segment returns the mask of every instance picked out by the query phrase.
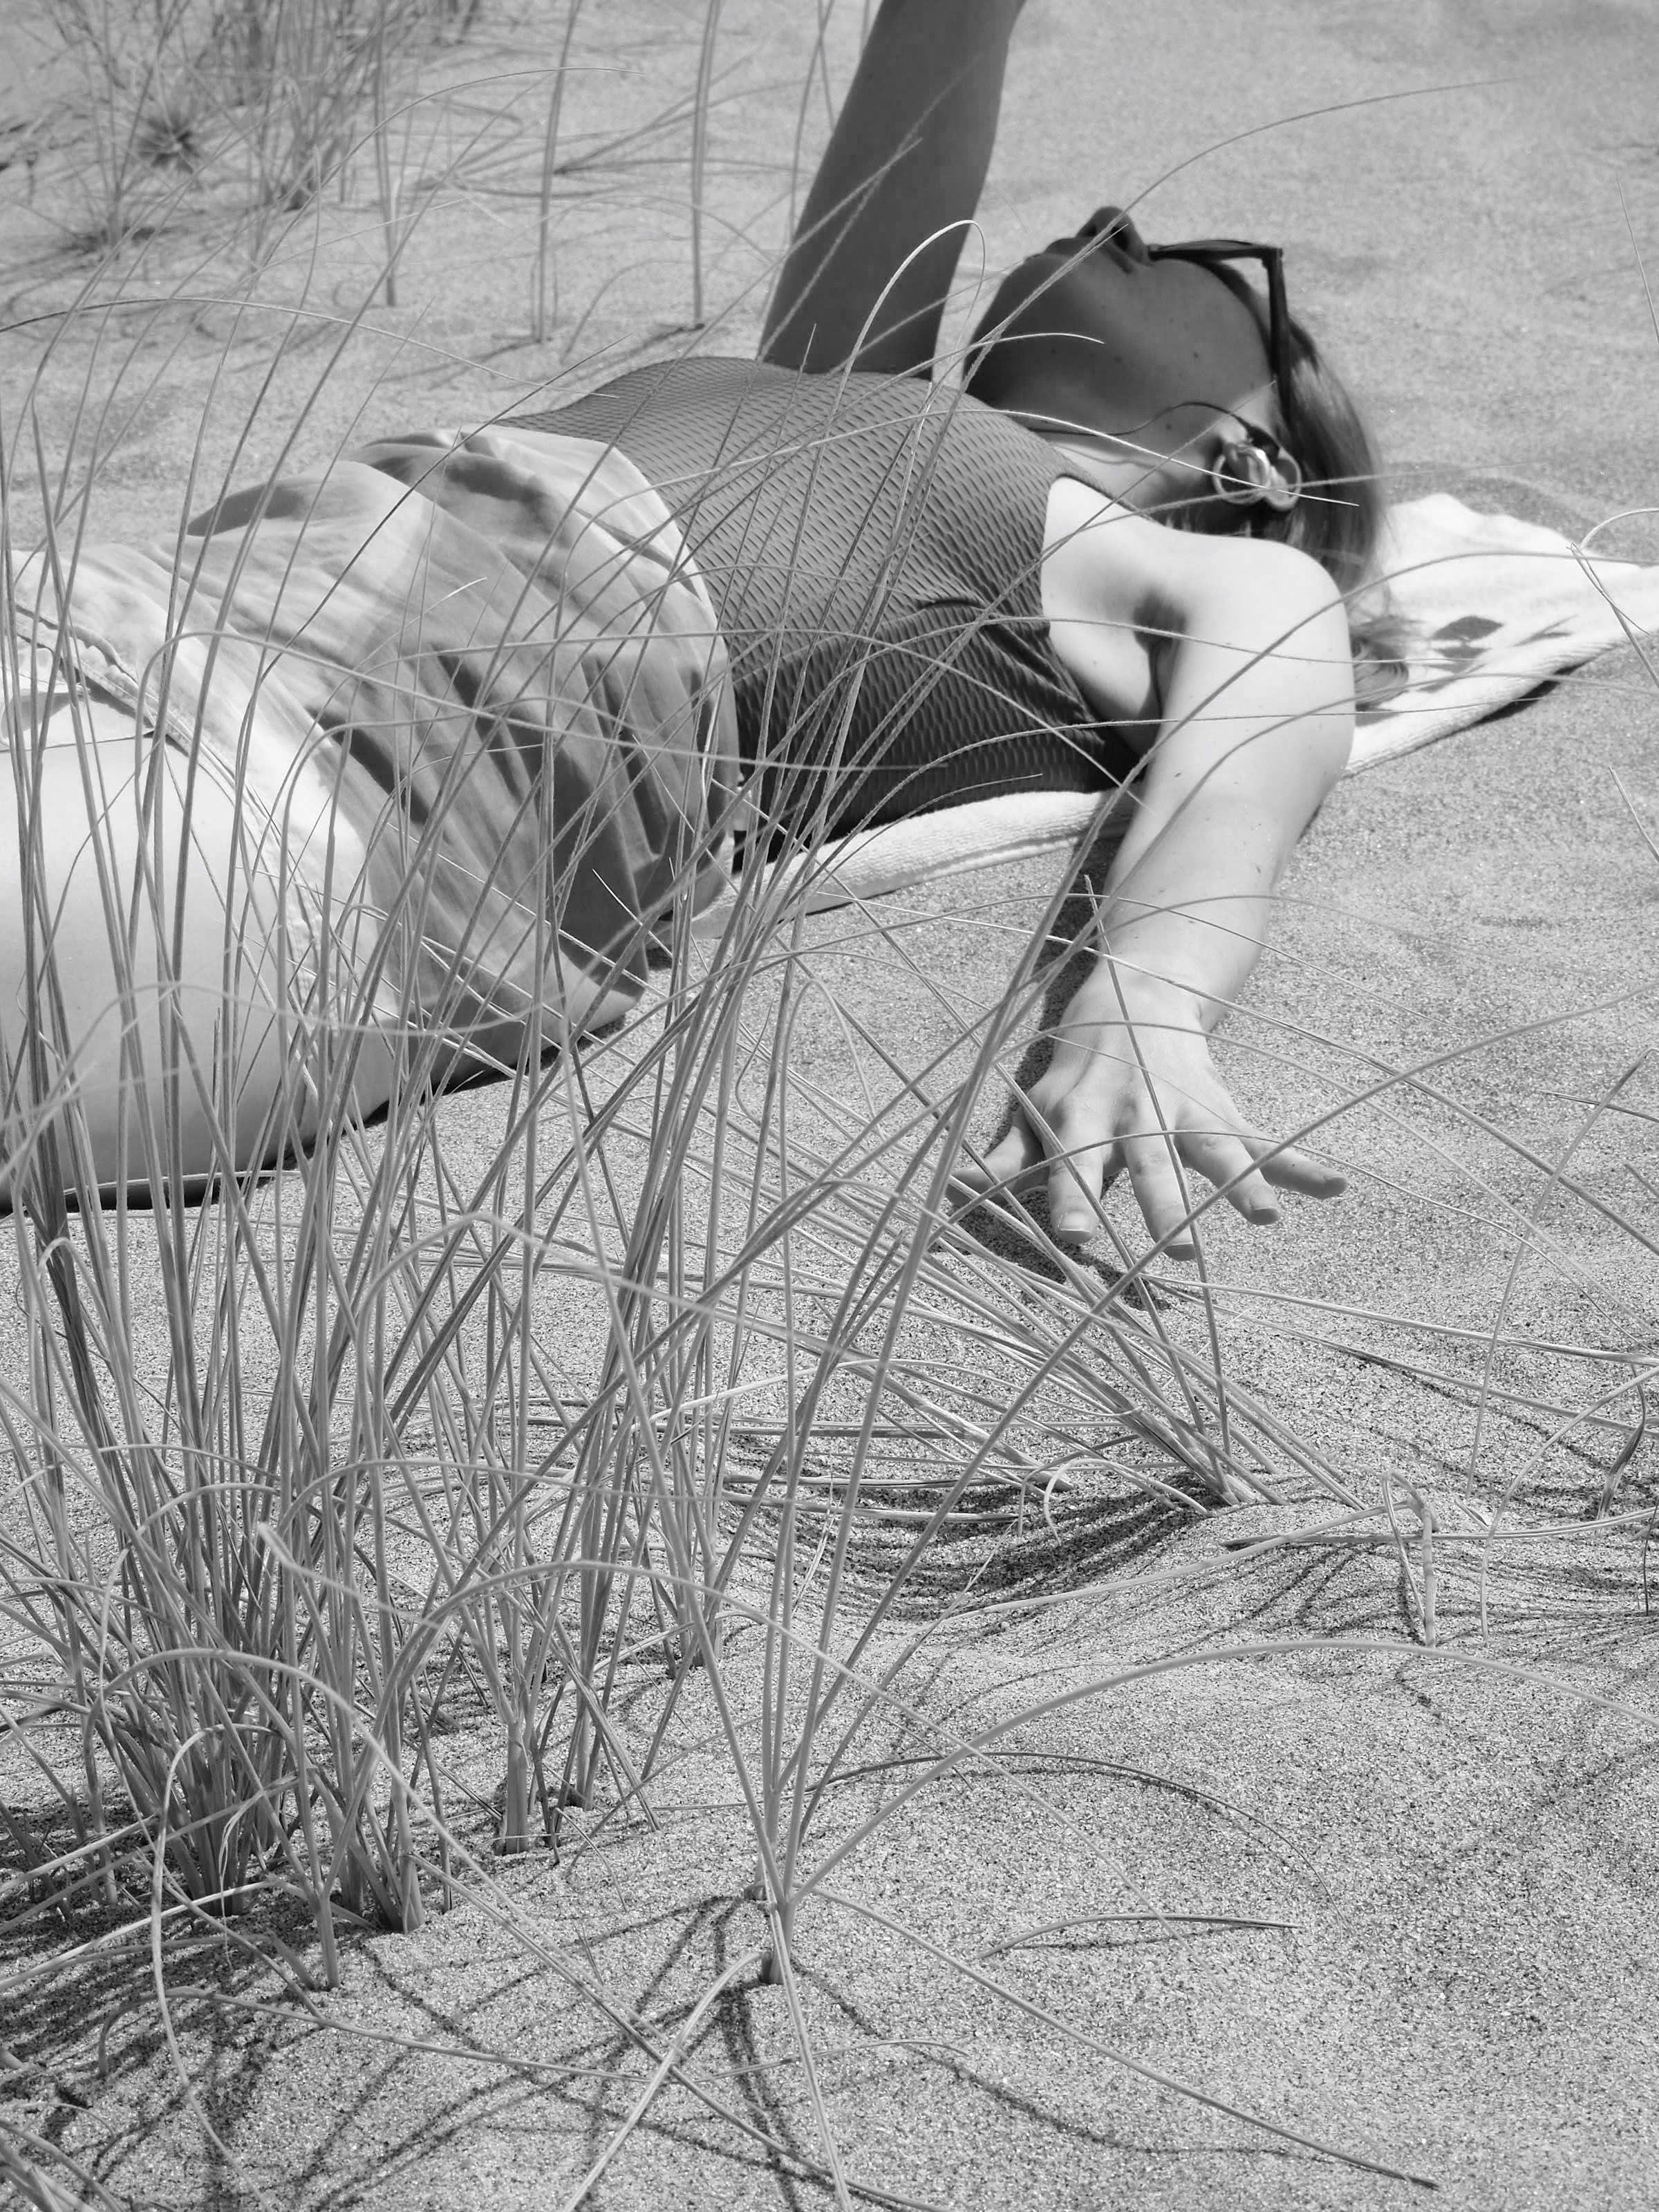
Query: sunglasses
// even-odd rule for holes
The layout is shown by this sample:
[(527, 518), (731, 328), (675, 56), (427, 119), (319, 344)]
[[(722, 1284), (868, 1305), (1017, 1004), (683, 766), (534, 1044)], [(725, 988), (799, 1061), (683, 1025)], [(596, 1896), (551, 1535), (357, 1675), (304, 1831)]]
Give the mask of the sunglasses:
[[(1260, 261), (1266, 274), (1268, 306), (1268, 346), (1270, 369), (1281, 416), (1292, 434), (1289, 321), (1281, 248), (1238, 240), (1211, 239), (1146, 246), (1149, 260), (1185, 260), (1212, 270), (1241, 261)], [(1282, 511), (1295, 504), (1304, 479), (1299, 464), (1279, 439), (1255, 426), (1247, 426), (1249, 436), (1226, 447), (1212, 473), (1216, 493), (1231, 504), (1243, 505), (1262, 501)]]

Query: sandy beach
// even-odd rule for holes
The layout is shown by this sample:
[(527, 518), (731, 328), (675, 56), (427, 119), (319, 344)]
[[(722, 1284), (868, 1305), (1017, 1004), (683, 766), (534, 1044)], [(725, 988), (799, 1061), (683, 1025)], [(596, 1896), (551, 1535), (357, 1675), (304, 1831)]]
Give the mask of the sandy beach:
[[(1298, 1468), (1262, 1446), (1260, 1500), (1216, 1512), (1097, 1469), (1067, 1510), (954, 1534), (860, 1660), (872, 1672), (918, 1649), (813, 1819), (819, 1858), (890, 1808), (802, 1904), (793, 1936), (812, 2086), (786, 1992), (743, 1966), (690, 2034), (698, 2080), (750, 2133), (668, 2081), (584, 2200), (621, 2211), (829, 2203), (816, 2093), (856, 2195), (963, 2209), (1394, 2207), (1427, 2198), (1463, 2212), (1650, 2205), (1659, 2170), (1659, 1783), (1653, 1712), (1656, 1463), (1637, 1376), (1659, 1335), (1655, 961), (1659, 947), (1659, 704), (1652, 646), (1611, 652), (1499, 719), (1341, 785), (1294, 860), (1275, 943), (1228, 1030), (1224, 1072), (1264, 1128), (1312, 1123), (1352, 1183), (1334, 1206), (1291, 1205), (1273, 1234), (1206, 1216), (1207, 1310), (1186, 1270), (1154, 1277), (1161, 1325), (1301, 1445)], [(1030, 0), (981, 222), (988, 269), (1117, 198), (1158, 238), (1237, 234), (1282, 243), (1291, 292), (1373, 419), (1394, 497), (1437, 489), (1659, 562), (1654, 471), (1659, 206), (1655, 18), (1645, 0), (1406, 0), (1389, 9), (1352, 0)], [(567, 1815), (557, 1850), (492, 1857), (500, 1742), (460, 1722), (442, 1743), (457, 1832), (488, 1868), (413, 1934), (351, 1933), (337, 1988), (284, 1996), (256, 1954), (267, 1934), (315, 1965), (312, 1933), (280, 1903), (170, 1963), (172, 2050), (146, 1948), (37, 1917), (4, 1947), (8, 1971), (82, 1946), (19, 1997), (1, 2033), (0, 2118), (65, 2149), (104, 2193), (58, 2173), (64, 2203), (399, 2211), (565, 2204), (653, 2075), (617, 2020), (647, 2021), (665, 2050), (719, 1977), (766, 1946), (752, 1837), (706, 1679), (694, 1675), (647, 1814), (605, 1794)], [(283, 360), (244, 467), (315, 459), (363, 428), (469, 422), (553, 399), (655, 350), (750, 351), (787, 220), (793, 149), (823, 143), (824, 100), (800, 98), (818, 13), (806, 0), (732, 0), (720, 23), (703, 206), (703, 330), (693, 335), (686, 131), (673, 121), (572, 177), (558, 204), (550, 334), (530, 338), (538, 128), (562, 11), (502, 0), (442, 66), (478, 83), (408, 155), (447, 181), (409, 198), (395, 307), (376, 297), (343, 342), (384, 240), (345, 209), (296, 227), (239, 320), (216, 275), (139, 384), (98, 493), (100, 535), (143, 534), (170, 515), (218, 373), (204, 447), (217, 466), (267, 368), (259, 338), (300, 295), (333, 320)], [(886, 935), (834, 914), (804, 925), (815, 975), (793, 1036), (807, 1123), (884, 1066), (945, 1093), (953, 1021), (990, 1002), (1064, 872), (1055, 857), (887, 901)], [(58, 346), (36, 407), (50, 452), (110, 329), (55, 320), (88, 270), (65, 246), (63, 156), (49, 155), (32, 203), (0, 174), (0, 379), (15, 395)], [(574, 40), (563, 129), (598, 149), (690, 93), (703, 16), (670, 0), (607, 0)], [(446, 1100), (441, 1127), (458, 1158), (488, 1151), (505, 1109), (501, 1085)], [(10, 1246), (0, 1252), (0, 1360), (21, 1388), (30, 1343)], [(989, 1355), (940, 1322), (927, 1350), (944, 1391), (980, 1379)], [(758, 1727), (760, 1629), (732, 1632), (729, 1694)], [(944, 1745), (1008, 1715), (1009, 1733), (897, 1805)], [(34, 94), (70, 143), (73, 88), (40, 39)], [(14, 1761), (5, 1802), (65, 1849), (70, 1830)], [(484, 131), (514, 67), (543, 73), (516, 137)], [(830, 87), (845, 88), (860, 10), (839, 9), (825, 47)], [(1048, 1278), (1003, 1247), (1010, 1310), (1042, 1306)], [(875, 1588), (903, 1527), (876, 1527), (851, 1586)], [(624, 1699), (631, 1743), (649, 1739), (660, 1663)], [(981, 1139), (1006, 1126), (1006, 1086), (988, 1083), (975, 1113)], [(196, 215), (185, 208), (166, 280), (180, 287)], [(1386, 2172), (1265, 2132), (1242, 2112)]]

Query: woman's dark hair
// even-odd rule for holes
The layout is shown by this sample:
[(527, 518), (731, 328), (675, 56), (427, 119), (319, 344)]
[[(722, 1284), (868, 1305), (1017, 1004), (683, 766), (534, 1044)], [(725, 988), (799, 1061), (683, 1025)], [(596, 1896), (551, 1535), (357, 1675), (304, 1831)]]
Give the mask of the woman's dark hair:
[(1291, 391), (1279, 396), (1285, 446), (1303, 467), (1303, 496), (1281, 513), (1262, 506), (1240, 510), (1249, 534), (1287, 543), (1316, 560), (1338, 585), (1346, 606), (1359, 706), (1376, 706), (1401, 689), (1405, 681), (1402, 625), (1389, 606), (1376, 575), (1376, 560), (1385, 514), (1376, 456), (1366, 427), (1345, 386), (1324, 360), (1305, 327), (1293, 316), (1287, 318)]

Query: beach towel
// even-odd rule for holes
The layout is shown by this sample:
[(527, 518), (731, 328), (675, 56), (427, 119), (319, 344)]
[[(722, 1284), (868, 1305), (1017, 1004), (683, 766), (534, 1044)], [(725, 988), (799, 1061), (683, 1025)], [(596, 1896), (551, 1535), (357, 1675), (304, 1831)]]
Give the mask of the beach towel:
[[(1480, 513), (1443, 492), (1401, 503), (1390, 510), (1379, 563), (1391, 600), (1406, 629), (1407, 674), (1405, 688), (1380, 708), (1361, 714), (1347, 774), (1358, 775), (1443, 739), (1521, 702), (1540, 685), (1615, 646), (1632, 643), (1659, 673), (1659, 568), (1601, 559), (1556, 531), (1502, 514)], [(855, 834), (775, 864), (769, 883), (799, 891), (810, 912), (827, 909), (1073, 845), (1090, 833), (1103, 810), (1100, 794), (1036, 792), (973, 801)], [(717, 934), (730, 908), (729, 894), (699, 917), (700, 933)]]

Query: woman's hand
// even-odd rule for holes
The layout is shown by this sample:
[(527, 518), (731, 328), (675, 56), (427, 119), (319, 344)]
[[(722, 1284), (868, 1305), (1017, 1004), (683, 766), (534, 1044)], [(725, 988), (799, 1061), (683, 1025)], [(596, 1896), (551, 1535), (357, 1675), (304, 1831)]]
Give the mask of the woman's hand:
[(1277, 1146), (1244, 1121), (1213, 1065), (1200, 1002), (1190, 992), (1102, 960), (1066, 1009), (1050, 1066), (1018, 1107), (1012, 1128), (986, 1158), (986, 1175), (964, 1170), (962, 1179), (977, 1188), (1011, 1181), (1047, 1159), (1052, 1233), (1061, 1241), (1083, 1239), (1098, 1230), (1100, 1193), (1120, 1170), (1127, 1172), (1151, 1236), (1173, 1261), (1197, 1257), (1185, 1171), (1195, 1171), (1219, 1188), (1245, 1219), (1266, 1227), (1280, 1218), (1275, 1188), (1316, 1198), (1333, 1198), (1346, 1188), (1346, 1177), (1295, 1147)]

